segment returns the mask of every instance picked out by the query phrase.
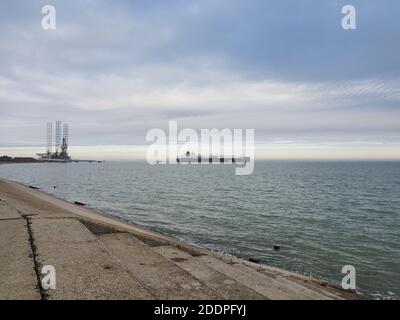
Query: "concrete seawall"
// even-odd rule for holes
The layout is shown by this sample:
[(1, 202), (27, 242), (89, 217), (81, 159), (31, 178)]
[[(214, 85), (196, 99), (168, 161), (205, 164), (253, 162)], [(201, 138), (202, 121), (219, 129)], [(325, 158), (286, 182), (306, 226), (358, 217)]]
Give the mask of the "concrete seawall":
[[(252, 299), (299, 299), (303, 300), (316, 299), (358, 299), (363, 297), (354, 293), (346, 291), (326, 282), (216, 253), (119, 220), (84, 207), (67, 202), (18, 183), (0, 179), (0, 299)], [(41, 270), (44, 265), (54, 266), (56, 273), (56, 289), (43, 290), (40, 284), (42, 277)]]

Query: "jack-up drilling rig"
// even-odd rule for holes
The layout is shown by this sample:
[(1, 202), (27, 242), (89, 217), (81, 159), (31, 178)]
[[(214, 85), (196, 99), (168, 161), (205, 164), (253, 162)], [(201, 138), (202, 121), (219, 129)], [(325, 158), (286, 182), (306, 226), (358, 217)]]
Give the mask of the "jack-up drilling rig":
[(43, 162), (72, 162), (71, 158), (68, 153), (68, 146), (69, 128), (68, 124), (65, 123), (62, 128), (62, 133), (61, 130), (61, 125), (62, 125), (61, 121), (56, 121), (55, 144), (55, 150), (53, 153), (53, 123), (47, 123), (47, 148), (46, 153), (36, 154), (39, 156), (39, 160)]

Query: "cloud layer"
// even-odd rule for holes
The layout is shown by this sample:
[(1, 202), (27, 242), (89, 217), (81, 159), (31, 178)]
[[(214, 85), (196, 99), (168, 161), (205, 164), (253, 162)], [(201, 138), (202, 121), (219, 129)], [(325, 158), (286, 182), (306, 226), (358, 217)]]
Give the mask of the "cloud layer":
[(115, 145), (144, 144), (147, 130), (156, 127), (166, 128), (168, 119), (177, 119), (181, 127), (204, 128), (255, 128), (258, 143), (286, 140), (311, 143), (396, 143), (400, 141), (400, 26), (397, 15), (400, 5), (398, 1), (351, 1), (357, 10), (358, 30), (344, 31), (341, 27), (341, 8), (350, 1), (260, 1), (229, 0), (121, 1), (86, 0), (82, 1), (52, 1), (57, 10), (57, 30), (47, 32), (41, 28), (41, 11), (44, 1), (1, 1), (0, 10), (0, 146), (39, 146), (44, 144), (45, 123), (58, 119), (70, 123), (72, 145)]

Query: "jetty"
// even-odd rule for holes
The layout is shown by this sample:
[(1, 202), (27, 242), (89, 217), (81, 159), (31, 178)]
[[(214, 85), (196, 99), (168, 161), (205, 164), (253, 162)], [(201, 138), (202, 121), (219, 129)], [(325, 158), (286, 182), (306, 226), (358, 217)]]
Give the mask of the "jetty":
[[(331, 283), (214, 252), (204, 248), (189, 244), (145, 228), (133, 225), (83, 206), (65, 201), (19, 183), (0, 179), (0, 299), (30, 299), (35, 300), (58, 299), (266, 299), (301, 300), (359, 299), (362, 297), (354, 292), (345, 291)], [(56, 283), (55, 287), (45, 290), (42, 285), (44, 265), (54, 267)]]

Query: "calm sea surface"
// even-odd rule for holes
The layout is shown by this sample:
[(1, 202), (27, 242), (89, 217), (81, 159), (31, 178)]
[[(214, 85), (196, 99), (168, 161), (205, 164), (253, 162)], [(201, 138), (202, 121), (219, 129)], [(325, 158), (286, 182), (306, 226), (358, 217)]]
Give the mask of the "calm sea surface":
[[(256, 162), (254, 175), (246, 176), (235, 176), (233, 165), (168, 165), (150, 166), (141, 162), (112, 162), (101, 164), (29, 164), (0, 166), (0, 177), (6, 178), (38, 186), (44, 191), (66, 199), (83, 202), (96, 209), (190, 242), (244, 258), (255, 258), (270, 265), (339, 282), (342, 278), (341, 270), (344, 265), (354, 265), (357, 273), (357, 287), (380, 298), (400, 298), (400, 162), (292, 162), (267, 161)], [(275, 244), (282, 246), (279, 252), (272, 250)]]

